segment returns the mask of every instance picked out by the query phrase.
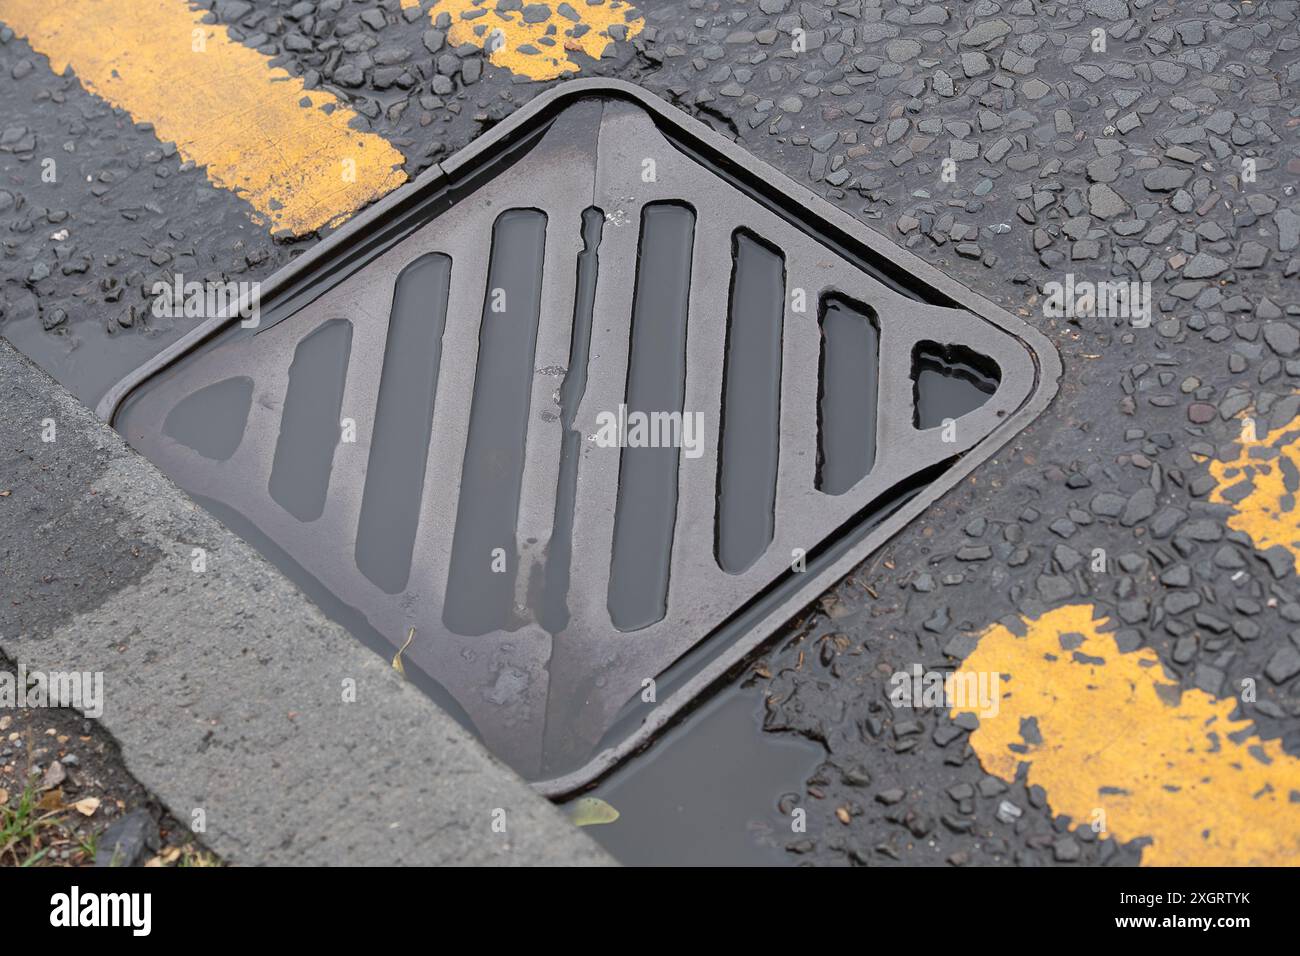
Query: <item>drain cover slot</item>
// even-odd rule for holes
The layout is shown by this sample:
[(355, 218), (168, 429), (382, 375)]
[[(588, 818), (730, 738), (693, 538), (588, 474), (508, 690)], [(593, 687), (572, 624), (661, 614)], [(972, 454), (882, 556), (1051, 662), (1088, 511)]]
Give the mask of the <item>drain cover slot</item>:
[(274, 558), (332, 596), (396, 647), (416, 628), (403, 660), (445, 689), (489, 746), (548, 793), (579, 787), (641, 744), (759, 642), (1037, 414), (1055, 389), (1057, 357), (1041, 336), (664, 104), (626, 83), (575, 80), (550, 92), (266, 282), (261, 328), (216, 319), (116, 390), (104, 409), (128, 438), (196, 497), (249, 521)]

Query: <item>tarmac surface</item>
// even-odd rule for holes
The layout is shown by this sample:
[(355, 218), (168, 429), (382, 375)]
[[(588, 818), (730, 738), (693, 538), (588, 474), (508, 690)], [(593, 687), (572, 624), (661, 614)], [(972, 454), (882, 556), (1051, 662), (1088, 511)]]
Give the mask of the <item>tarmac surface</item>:
[[(460, 1), (211, 3), (213, 39), (253, 49), (401, 154), (408, 177), (458, 148), (553, 82), (552, 71), (621, 77), (662, 96), (1048, 335), (1066, 369), (1056, 401), (1034, 424), (790, 626), (735, 682), (763, 697), (739, 740), (804, 738), (823, 753), (809, 773), (793, 758), (746, 788), (766, 787), (767, 826), (777, 861), (829, 864), (1272, 864), (1300, 854), (1300, 546), (1293, 498), (1300, 481), (1300, 101), (1300, 10), (1294, 3), (1139, 0), (794, 3), (643, 2), (632, 22), (590, 13), (610, 42), (557, 53), (534, 24), (580, 22), (589, 12), (563, 4), (460, 17)], [(315, 239), (314, 221), (348, 214), (366, 190), (328, 197), (297, 218), (198, 133), (178, 148), (154, 130), (178, 128), (176, 117), (128, 113), (155, 105), (122, 67), (90, 92), (77, 73), (103, 70), (50, 14), (70, 5), (0, 0), (0, 242), (0, 332), (87, 403), (189, 326), (150, 315), (152, 282), (172, 276), (262, 279)], [(896, 706), (897, 674), (944, 674), (959, 666), (973, 675), (998, 675), (997, 706)], [(1140, 284), (1125, 314), (1053, 314), (1053, 287), (1121, 280)], [(260, 119), (212, 108), (233, 141), (269, 135)], [(708, 755), (684, 761), (678, 801), (697, 799)], [(122, 0), (115, 15), (145, 18), (161, 0)], [(650, 824), (619, 855), (634, 861), (655, 838)], [(382, 190), (385, 170), (358, 164), (358, 183)], [(86, 601), (110, 601), (117, 583), (89, 581)], [(625, 816), (601, 837), (612, 845), (637, 823)], [(677, 730), (711, 719), (705, 706)], [(617, 779), (600, 791), (617, 807)], [(251, 150), (258, 169), (278, 161)]]

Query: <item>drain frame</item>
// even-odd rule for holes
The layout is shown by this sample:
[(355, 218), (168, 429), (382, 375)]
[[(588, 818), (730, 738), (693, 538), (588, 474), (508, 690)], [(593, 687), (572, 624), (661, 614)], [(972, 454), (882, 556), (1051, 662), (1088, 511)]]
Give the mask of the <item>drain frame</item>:
[[(273, 317), (281, 296), (292, 302), (283, 319), (325, 292), (324, 288), (299, 303), (299, 283), (357, 246), (389, 248), (436, 216), (450, 195), (501, 161), (502, 154), (540, 134), (559, 113), (580, 99), (594, 96), (627, 100), (648, 113), (660, 129), (669, 128), (677, 146), (716, 174), (720, 168), (752, 198), (835, 250), (844, 260), (907, 297), (926, 303), (964, 310), (995, 327), (1025, 349), (1034, 367), (1034, 380), (1023, 403), (911, 498), (863, 533), (855, 523), (849, 542), (836, 541), (819, 567), (809, 569), (775, 606), (765, 609), (760, 622), (710, 655), (646, 714), (634, 731), (599, 751), (576, 770), (531, 784), (541, 793), (554, 798), (585, 789), (688, 713), (714, 686), (755, 653), (792, 618), (1005, 445), (1045, 409), (1057, 392), (1061, 371), (1060, 358), (1045, 335), (886, 238), (670, 104), (632, 84), (605, 78), (567, 81), (543, 93), (469, 145), (366, 210), (261, 284), (261, 300), (271, 306), (263, 312)], [(242, 300), (226, 315), (208, 319), (112, 388), (98, 405), (97, 415), (111, 424), (134, 390), (240, 321)], [(725, 625), (711, 629), (662, 672), (666, 676), (696, 651), (708, 647)], [(278, 318), (259, 326), (258, 333), (277, 324)]]

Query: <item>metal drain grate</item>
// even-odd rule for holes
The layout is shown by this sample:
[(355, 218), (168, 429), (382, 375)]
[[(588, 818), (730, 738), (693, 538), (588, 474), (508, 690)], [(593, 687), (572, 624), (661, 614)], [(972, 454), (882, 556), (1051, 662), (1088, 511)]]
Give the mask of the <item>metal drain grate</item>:
[[(352, 628), (399, 645), (417, 628), (403, 659), (442, 685), (493, 750), (550, 793), (576, 789), (640, 745), (766, 636), (1038, 413), (1056, 386), (1057, 357), (1042, 337), (665, 104), (625, 83), (580, 80), (559, 86), (269, 280), (261, 328), (216, 319), (113, 392), (102, 409), (137, 447), (309, 585)], [(962, 386), (966, 399), (927, 382)]]

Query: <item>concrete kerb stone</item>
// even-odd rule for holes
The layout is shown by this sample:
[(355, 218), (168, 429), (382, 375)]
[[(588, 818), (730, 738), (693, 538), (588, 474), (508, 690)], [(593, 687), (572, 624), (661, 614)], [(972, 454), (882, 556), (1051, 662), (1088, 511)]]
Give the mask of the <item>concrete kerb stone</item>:
[[(203, 843), (233, 864), (608, 864), (611, 858), (387, 663), (326, 617), (260, 555), (198, 506), (43, 372), (0, 338), (0, 493), (0, 632), (0, 650), (30, 670), (104, 673), (103, 725), (119, 742), (128, 770), (184, 823), (203, 813)], [(193, 570), (199, 548), (206, 570)], [(355, 703), (344, 700), (347, 687), (355, 687)]]

